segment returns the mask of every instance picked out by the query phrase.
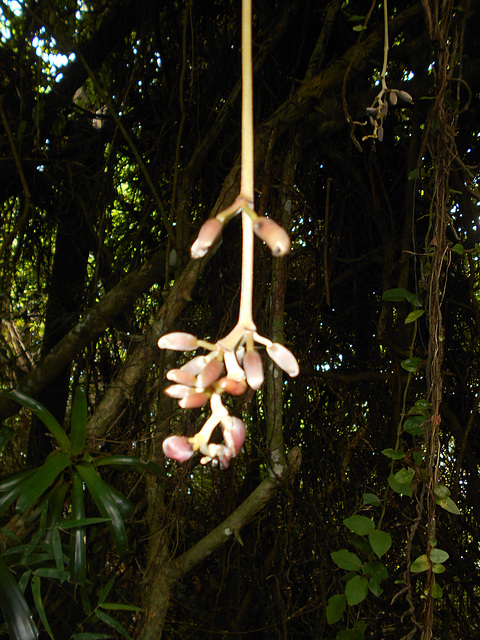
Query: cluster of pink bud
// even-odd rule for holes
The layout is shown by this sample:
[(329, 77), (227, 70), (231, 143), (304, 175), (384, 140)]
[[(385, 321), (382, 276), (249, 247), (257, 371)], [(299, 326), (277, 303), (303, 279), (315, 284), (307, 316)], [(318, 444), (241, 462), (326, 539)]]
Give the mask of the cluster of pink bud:
[[(210, 401), (211, 415), (197, 434), (191, 438), (172, 436), (166, 439), (163, 446), (165, 455), (180, 462), (190, 459), (197, 450), (204, 454), (200, 462), (218, 464), (223, 469), (229, 465), (231, 459), (239, 453), (245, 440), (245, 428), (242, 420), (230, 416), (221, 399), (223, 393), (235, 396), (241, 395), (247, 390), (247, 385), (256, 390), (263, 386), (264, 374), (262, 357), (254, 347), (254, 342), (264, 345), (269, 356), (276, 364), (292, 377), (298, 375), (299, 367), (296, 358), (285, 346), (271, 341), (255, 332), (245, 331), (235, 349), (226, 348), (221, 341), (215, 344), (200, 340), (191, 334), (182, 332), (176, 332), (164, 335), (158, 341), (159, 348), (181, 351), (190, 351), (200, 348), (206, 349), (209, 354), (196, 356), (181, 367), (172, 369), (166, 375), (167, 379), (175, 383), (164, 390), (165, 394), (178, 400), (179, 406), (185, 409), (199, 408)], [(214, 444), (209, 442), (216, 425), (220, 425), (223, 434), (224, 444)]]

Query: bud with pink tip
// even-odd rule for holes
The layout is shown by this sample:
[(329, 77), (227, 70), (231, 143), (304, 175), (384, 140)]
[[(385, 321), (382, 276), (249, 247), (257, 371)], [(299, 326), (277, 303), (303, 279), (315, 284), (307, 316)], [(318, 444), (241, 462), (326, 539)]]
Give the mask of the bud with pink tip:
[(246, 431), (245, 426), (242, 420), (236, 417), (229, 416), (221, 420), (221, 422), (224, 440), (227, 447), (232, 454), (232, 458), (238, 455), (244, 444), (246, 435)]
[(239, 396), (245, 393), (247, 385), (245, 380), (241, 379), (239, 380), (231, 378), (227, 376), (220, 379), (217, 384), (222, 390), (231, 395), (235, 396)]
[(192, 409), (199, 408), (204, 405), (205, 405), (208, 400), (207, 394), (200, 392), (193, 392), (179, 400), (178, 404), (181, 408), (186, 409)]
[(257, 390), (261, 387), (264, 381), (264, 374), (262, 358), (256, 350), (246, 351), (243, 360), (243, 366), (248, 384), (252, 389)]
[(183, 436), (170, 436), (164, 440), (162, 447), (166, 457), (180, 462), (184, 462), (190, 459), (193, 455), (193, 449), (187, 438)]
[(267, 352), (271, 359), (282, 369), (289, 375), (292, 377), (296, 377), (299, 373), (299, 365), (294, 355), (284, 346), (278, 343), (274, 343), (267, 347)]
[(210, 248), (221, 234), (224, 225), (216, 218), (209, 218), (202, 226), (196, 239), (191, 248), (191, 257), (194, 259), (198, 259), (204, 257)]
[(196, 356), (189, 361), (181, 367), (181, 370), (187, 372), (191, 374), (195, 377), (203, 370), (208, 362), (205, 356)]
[(172, 369), (166, 373), (166, 378), (169, 380), (176, 383), (190, 386), (194, 385), (196, 381), (196, 377), (191, 373), (185, 370), (179, 369)]
[(183, 351), (189, 351), (197, 349), (197, 338), (191, 334), (183, 332), (173, 332), (162, 336), (158, 341), (158, 347), (161, 349), (165, 349)]
[(215, 381), (219, 378), (223, 371), (223, 364), (218, 359), (214, 359), (209, 362), (205, 367), (201, 373), (197, 376), (196, 381), (196, 386), (203, 388), (209, 387)]
[(164, 393), (168, 396), (172, 398), (180, 399), (188, 396), (196, 392), (190, 387), (185, 385), (179, 384), (175, 384), (177, 385), (172, 385), (164, 389)]
[(254, 225), (254, 230), (256, 235), (267, 244), (274, 256), (284, 256), (289, 252), (291, 244), (290, 239), (286, 231), (272, 219), (259, 216)]

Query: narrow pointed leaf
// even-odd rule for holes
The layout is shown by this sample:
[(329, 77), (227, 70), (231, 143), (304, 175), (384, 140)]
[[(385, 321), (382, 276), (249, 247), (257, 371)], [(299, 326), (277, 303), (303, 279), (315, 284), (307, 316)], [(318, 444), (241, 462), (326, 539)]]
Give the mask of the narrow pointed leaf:
[(71, 519), (62, 521), (60, 529), (65, 530), (74, 529), (80, 527), (85, 527), (90, 525), (101, 524), (110, 521), (110, 518), (96, 517), (92, 518), (80, 518), (77, 520)]
[[(72, 582), (79, 584), (84, 584), (86, 580), (86, 530), (84, 526), (77, 526), (73, 532), (70, 543), (70, 572)], [(72, 519), (76, 522), (84, 520), (85, 516), (83, 480), (75, 469), (72, 472)], [(65, 527), (65, 521), (61, 525)]]
[(38, 419), (45, 425), (52, 435), (57, 441), (62, 451), (70, 451), (70, 442), (62, 427), (52, 414), (39, 402), (25, 394), (16, 390), (14, 390), (8, 393), (0, 392), (0, 394), (17, 402), (23, 406), (33, 411)]
[(60, 482), (50, 494), (48, 502), (48, 510), (47, 521), (45, 526), (46, 532), (44, 541), (48, 544), (50, 543), (53, 531), (55, 530), (58, 524), (62, 519), (65, 499), (69, 486), (66, 482)]
[(86, 427), (88, 415), (86, 395), (81, 387), (77, 387), (72, 404), (71, 423), (71, 431), (70, 438), (72, 455), (76, 456), (81, 454), (85, 448), (86, 434)]
[(21, 591), (15, 579), (2, 558), (0, 558), (0, 606), (11, 640), (37, 640), (38, 636), (38, 632), (32, 619), (30, 610)]
[(78, 463), (76, 467), (82, 479), (85, 483), (102, 516), (110, 518), (110, 522), (107, 525), (110, 531), (116, 549), (120, 556), (128, 553), (128, 543), (125, 528), (121, 514), (116, 502), (112, 496), (110, 489), (104, 482), (98, 473), (91, 464), (85, 463)]
[(41, 582), (39, 576), (35, 575), (32, 579), (32, 592), (35, 606), (46, 631), (52, 640), (55, 640), (50, 626), (47, 618), (42, 599), (41, 594)]
[(128, 604), (104, 602), (98, 605), (103, 609), (108, 610), (119, 610), (123, 611), (142, 612), (145, 610), (141, 608), (133, 605)]
[(72, 638), (74, 640), (106, 640), (114, 638), (112, 635), (100, 633), (82, 632), (73, 635)]
[(24, 484), (17, 503), (17, 510), (23, 512), (35, 503), (40, 497), (51, 485), (60, 473), (70, 464), (71, 458), (69, 453), (63, 452), (54, 452), (46, 459), (44, 463)]
[(147, 471), (156, 475), (164, 477), (165, 473), (161, 467), (152, 461), (146, 462), (141, 461), (141, 459), (137, 457), (122, 455), (106, 455), (95, 458), (95, 466), (109, 466), (113, 468), (120, 468), (127, 467), (140, 471)]
[(0, 515), (4, 513), (15, 500), (17, 499), (21, 492), (23, 486), (26, 481), (35, 471), (34, 469), (18, 474), (12, 478), (7, 479), (3, 484), (6, 488), (0, 495)]
[(113, 618), (104, 612), (97, 609), (95, 613), (100, 620), (114, 629), (121, 636), (127, 640), (131, 640), (131, 637), (123, 626), (119, 623)]

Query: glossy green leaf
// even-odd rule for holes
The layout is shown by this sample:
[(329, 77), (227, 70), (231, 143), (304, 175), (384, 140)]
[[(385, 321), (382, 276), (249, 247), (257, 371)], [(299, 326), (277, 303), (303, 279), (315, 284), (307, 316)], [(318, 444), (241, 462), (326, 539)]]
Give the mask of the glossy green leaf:
[(363, 576), (356, 575), (352, 579), (348, 581), (345, 587), (345, 594), (348, 604), (352, 606), (356, 605), (363, 601), (366, 597), (368, 593), (368, 579)]
[(407, 300), (407, 296), (410, 295), (408, 291), (402, 288), (393, 288), (385, 291), (382, 295), (382, 299), (386, 301), (393, 302), (398, 302)]
[(42, 578), (47, 578), (50, 580), (57, 580), (61, 582), (68, 580), (70, 576), (69, 572), (64, 570), (58, 569), (54, 567), (41, 567), (34, 570), (34, 574)]
[(433, 573), (438, 574), (444, 573), (446, 569), (443, 564), (433, 564), (432, 569)]
[(453, 251), (460, 255), (463, 255), (464, 249), (463, 245), (459, 243), (458, 243), (453, 246)]
[(11, 640), (36, 640), (38, 637), (38, 632), (32, 619), (30, 610), (20, 589), (13, 575), (1, 557), (0, 560), (0, 606)]
[(84, 451), (86, 438), (86, 427), (88, 416), (87, 402), (85, 393), (81, 387), (77, 387), (73, 399), (71, 417), (71, 430), (70, 437), (72, 456), (78, 456)]
[(110, 531), (116, 549), (120, 556), (128, 553), (128, 543), (124, 523), (120, 511), (109, 487), (104, 482), (98, 473), (91, 464), (81, 462), (76, 465), (76, 468), (87, 487), (102, 516), (111, 520), (107, 524)]
[[(85, 520), (84, 496), (83, 481), (77, 470), (72, 469), (72, 520), (77, 526), (73, 532), (70, 541), (70, 567), (71, 581), (78, 584), (84, 584), (86, 580), (86, 531), (84, 526), (80, 526), (79, 521)], [(63, 522), (61, 527), (65, 527), (65, 522)]]
[(417, 309), (409, 313), (405, 319), (405, 324), (413, 323), (425, 313), (423, 309)]
[(443, 591), (440, 586), (436, 583), (435, 583), (432, 588), (431, 593), (432, 598), (437, 599), (441, 599), (443, 596)]
[(391, 536), (386, 532), (379, 530), (373, 530), (369, 535), (369, 541), (372, 548), (375, 553), (378, 557), (382, 556), (390, 549), (392, 542)]
[(350, 552), (346, 549), (341, 549), (341, 550), (329, 553), (335, 564), (342, 569), (349, 571), (356, 571), (360, 570), (362, 566), (362, 562), (358, 556), (354, 553)]
[(329, 598), (326, 609), (327, 624), (334, 624), (339, 621), (342, 617), (346, 608), (346, 598), (344, 594), (338, 595), (333, 595)]
[[(2, 483), (9, 487), (9, 488), (0, 494), (0, 515), (4, 513), (17, 498), (20, 494), (25, 481), (36, 471), (33, 469), (10, 478)], [(15, 479), (15, 484), (12, 483)]]
[(114, 629), (121, 636), (127, 640), (131, 640), (131, 637), (123, 626), (110, 616), (102, 611), (97, 609), (95, 613), (100, 620)]
[(50, 544), (52, 533), (56, 528), (58, 524), (62, 519), (66, 495), (69, 489), (69, 485), (65, 482), (57, 483), (57, 485), (50, 495), (48, 502), (48, 510), (47, 521), (45, 526), (46, 530), (45, 539), (44, 538), (45, 543)]
[(378, 579), (373, 577), (368, 580), (368, 587), (371, 592), (377, 597), (379, 597), (383, 592), (383, 590)]
[(59, 528), (63, 530), (76, 529), (74, 528), (82, 527), (109, 522), (111, 518), (96, 517), (91, 518), (80, 518), (77, 520), (70, 519), (68, 520), (63, 520)]
[(445, 498), (436, 498), (435, 502), (442, 508), (451, 513), (455, 515), (460, 515), (461, 512), (455, 503), (449, 496)]
[(437, 548), (433, 548), (428, 554), (430, 559), (432, 563), (439, 564), (441, 564), (447, 561), (449, 557), (449, 554), (445, 551)]
[(364, 493), (363, 496), (363, 505), (365, 505), (380, 506), (381, 504), (380, 500), (377, 495), (376, 495), (372, 493)]
[(426, 421), (424, 416), (420, 416), (412, 416), (407, 418), (404, 422), (402, 426), (404, 431), (412, 435), (422, 435), (424, 431), (424, 426)]
[(348, 529), (359, 535), (365, 535), (369, 533), (375, 529), (375, 525), (371, 519), (365, 516), (358, 515), (354, 515), (350, 517), (343, 520), (343, 522)]
[(363, 571), (364, 575), (369, 575), (376, 579), (379, 582), (384, 579), (388, 577), (388, 571), (384, 564), (379, 561), (371, 562), (365, 563), (363, 567)]
[(105, 482), (105, 485), (110, 492), (111, 497), (117, 506), (120, 512), (124, 518), (129, 519), (132, 517), (135, 510), (135, 505), (122, 494)]
[(399, 460), (405, 457), (405, 453), (401, 450), (396, 450), (389, 448), (390, 449), (386, 449), (382, 450), (382, 454), (391, 459), (395, 460)]
[(36, 574), (32, 579), (32, 592), (35, 606), (39, 615), (43, 625), (46, 631), (52, 640), (55, 640), (50, 626), (47, 618), (42, 599), (41, 594), (41, 582), (39, 577)]
[[(392, 490), (401, 495), (406, 495), (412, 497), (413, 493), (412, 489), (411, 484), (403, 482), (404, 481), (400, 482), (397, 478), (397, 474), (391, 474), (388, 478), (388, 483)], [(411, 479), (413, 479), (413, 475), (412, 473)]]
[(0, 392), (1, 395), (17, 402), (23, 406), (33, 411), (38, 419), (46, 426), (59, 445), (62, 451), (66, 452), (70, 450), (70, 442), (62, 427), (50, 412), (39, 402), (25, 394), (16, 390), (7, 393)]
[(413, 561), (410, 567), (410, 571), (413, 573), (418, 573), (426, 571), (431, 568), (432, 564), (427, 555), (423, 554), (417, 558)]
[(43, 465), (27, 480), (23, 486), (17, 502), (17, 510), (23, 512), (35, 503), (40, 497), (51, 485), (57, 477), (70, 463), (71, 459), (69, 453), (63, 452), (53, 452), (45, 461)]
[(165, 472), (160, 466), (153, 462), (143, 462), (140, 458), (131, 456), (121, 455), (108, 455), (104, 456), (101, 456), (95, 459), (95, 464), (97, 467), (102, 466), (109, 466), (113, 468), (123, 468), (128, 467), (140, 471), (147, 471), (156, 475), (164, 477), (165, 476)]
[(434, 493), (438, 498), (443, 499), (447, 498), (451, 494), (450, 490), (446, 487), (442, 485), (438, 485), (434, 490)]
[(36, 471), (36, 469), (30, 469), (18, 473), (12, 476), (10, 476), (3, 480), (0, 484), (0, 492), (6, 492), (22, 483), (22, 482)]
[(418, 370), (419, 367), (422, 362), (422, 359), (417, 357), (411, 357), (413, 358), (408, 358), (400, 362), (402, 368), (409, 372), (414, 373)]

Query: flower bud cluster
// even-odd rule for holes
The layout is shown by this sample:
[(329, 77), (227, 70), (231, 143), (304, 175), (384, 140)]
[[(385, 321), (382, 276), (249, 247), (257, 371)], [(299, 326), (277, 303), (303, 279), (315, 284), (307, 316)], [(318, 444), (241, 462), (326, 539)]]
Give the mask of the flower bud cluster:
[[(174, 383), (164, 390), (165, 394), (178, 400), (179, 406), (185, 409), (199, 408), (210, 402), (211, 414), (199, 432), (192, 437), (172, 436), (164, 440), (163, 449), (166, 456), (179, 462), (183, 462), (191, 458), (197, 450), (202, 454), (201, 464), (211, 463), (225, 469), (242, 448), (245, 438), (245, 425), (239, 418), (230, 416), (221, 399), (224, 393), (234, 396), (242, 395), (248, 386), (256, 391), (262, 386), (264, 379), (263, 361), (261, 355), (254, 347), (255, 342), (264, 345), (270, 358), (292, 378), (300, 373), (298, 363), (294, 355), (283, 345), (275, 343), (251, 330), (244, 330), (233, 348), (229, 348), (225, 343), (228, 337), (214, 344), (198, 339), (190, 333), (175, 332), (164, 335), (158, 341), (159, 348), (181, 351), (192, 351), (202, 347), (207, 351), (207, 355), (197, 355), (180, 368), (171, 369), (166, 376), (168, 380)], [(217, 425), (221, 428), (224, 444), (216, 444), (209, 442)]]

